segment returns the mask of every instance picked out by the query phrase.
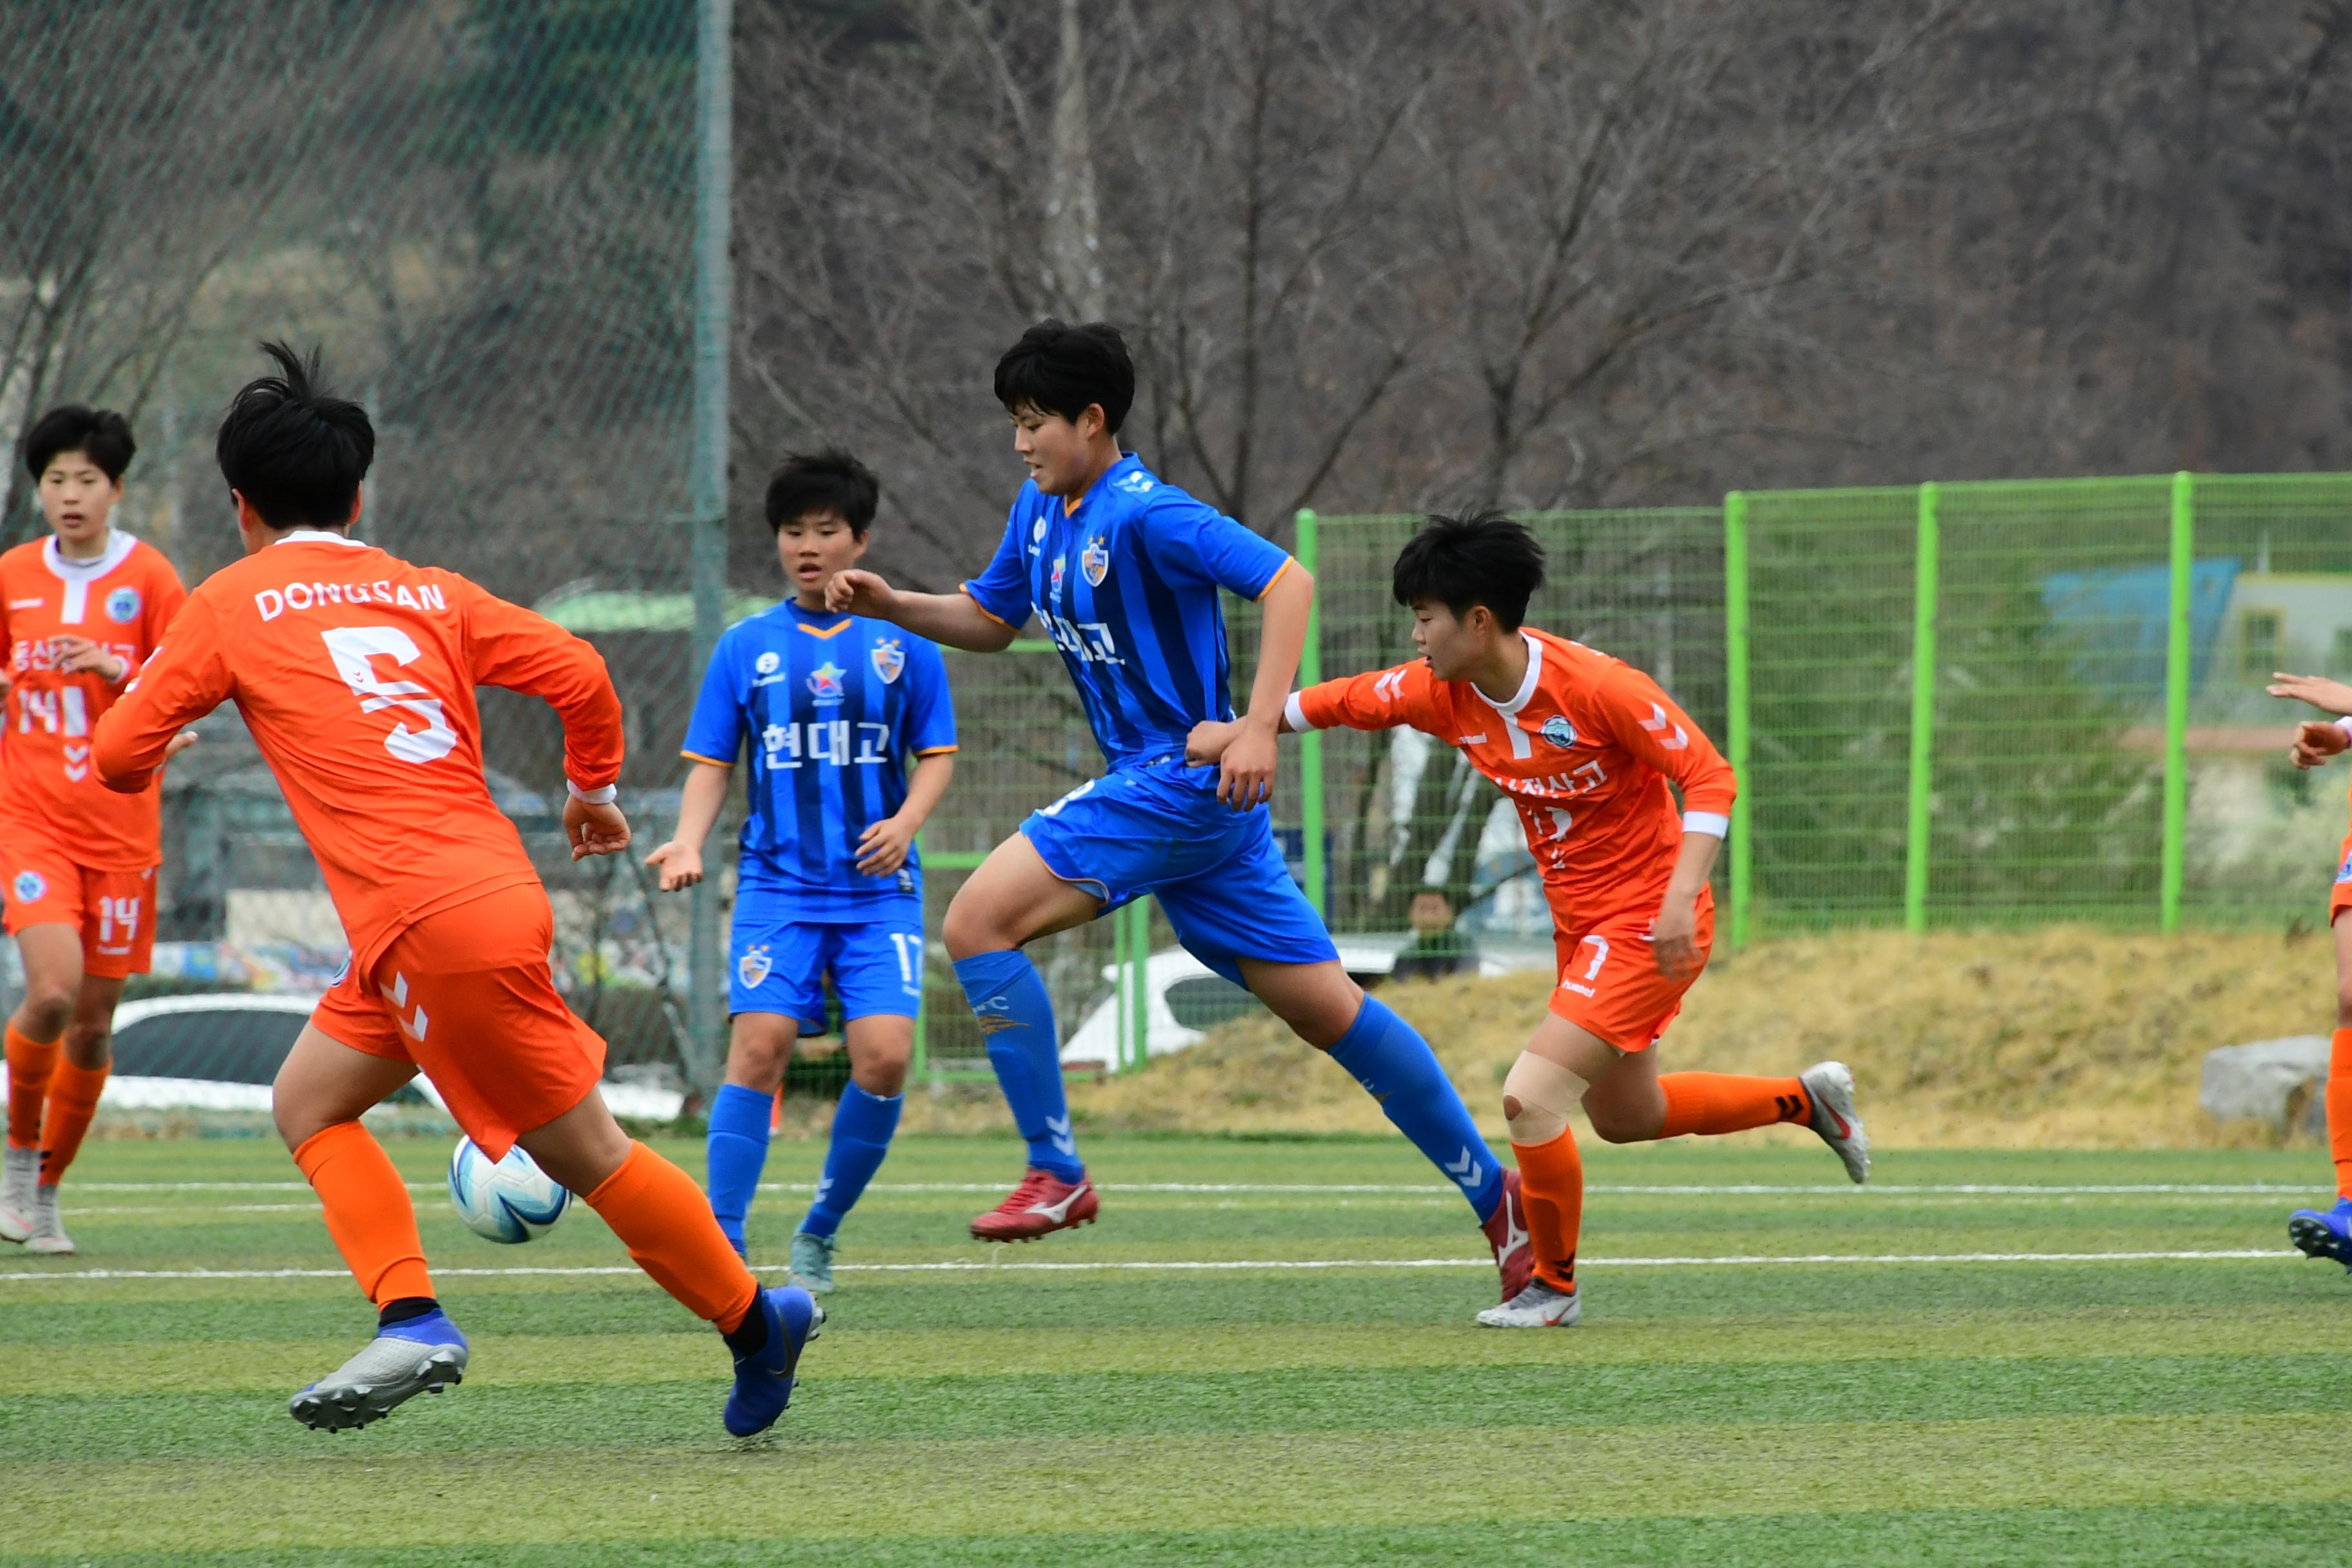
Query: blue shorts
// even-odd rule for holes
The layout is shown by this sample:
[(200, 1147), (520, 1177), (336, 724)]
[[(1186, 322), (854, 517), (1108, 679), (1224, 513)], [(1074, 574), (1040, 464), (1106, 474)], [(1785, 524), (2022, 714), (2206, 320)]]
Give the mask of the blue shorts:
[(820, 982), (829, 976), (845, 1021), (881, 1014), (914, 1018), (920, 1004), (924, 958), (921, 923), (912, 916), (847, 924), (805, 922), (740, 898), (732, 921), (729, 1012), (771, 1014), (795, 1018), (806, 1034), (823, 1031), (826, 1014)]
[(1055, 876), (1101, 898), (1106, 913), (1148, 893), (1157, 897), (1181, 945), (1219, 974), (1240, 984), (1240, 959), (1294, 964), (1334, 962), (1338, 956), (1327, 928), (1290, 874), (1274, 838), (1265, 806), (1237, 813), (1197, 782), (1204, 771), (1165, 763), (1124, 769), (1081, 786), (1024, 820), (1021, 829)]

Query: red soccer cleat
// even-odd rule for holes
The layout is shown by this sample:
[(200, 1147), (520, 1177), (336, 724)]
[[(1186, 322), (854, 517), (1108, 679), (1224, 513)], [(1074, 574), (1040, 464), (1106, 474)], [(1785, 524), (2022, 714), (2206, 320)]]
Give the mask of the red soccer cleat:
[(1535, 1261), (1522, 1203), (1521, 1175), (1515, 1168), (1505, 1173), (1502, 1196), (1492, 1215), (1481, 1225), (1495, 1257), (1501, 1280), (1501, 1302), (1508, 1303), (1525, 1289), (1532, 1279)]
[(973, 1218), (969, 1228), (975, 1238), (987, 1241), (1025, 1241), (1095, 1221), (1100, 1205), (1095, 1187), (1083, 1176), (1076, 1184), (1065, 1183), (1044, 1170), (1030, 1168), (1018, 1186), (994, 1209)]

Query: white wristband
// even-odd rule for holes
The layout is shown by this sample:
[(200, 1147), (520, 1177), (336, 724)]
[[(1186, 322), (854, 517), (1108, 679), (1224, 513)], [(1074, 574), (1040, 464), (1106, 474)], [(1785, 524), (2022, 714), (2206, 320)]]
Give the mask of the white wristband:
[(591, 790), (584, 790), (567, 778), (566, 783), (570, 798), (590, 805), (610, 804), (615, 800), (617, 794), (617, 784), (611, 784)]
[(2352, 735), (2352, 715), (2348, 715), (2338, 718), (2336, 721), (2339, 727), (2343, 728), (2348, 735)]
[(1720, 837), (1727, 837), (1729, 822), (1727, 816), (1722, 814), (1688, 810), (1683, 816), (1683, 828), (1687, 833), (1697, 833)]
[(1301, 694), (1294, 690), (1286, 699), (1284, 710), (1284, 719), (1289, 729), (1296, 733), (1304, 733), (1318, 728), (1306, 718), (1301, 700)]

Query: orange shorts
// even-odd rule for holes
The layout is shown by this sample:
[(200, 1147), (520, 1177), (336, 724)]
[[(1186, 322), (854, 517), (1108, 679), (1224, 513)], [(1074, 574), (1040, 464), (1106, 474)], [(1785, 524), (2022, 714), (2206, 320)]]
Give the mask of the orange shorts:
[(424, 918), (394, 938), (366, 979), (349, 972), (320, 1002), (310, 1023), (329, 1037), (362, 1052), (415, 1064), (438, 1090), (459, 1126), (494, 1160), (503, 1157), (520, 1134), (541, 1126), (579, 1104), (601, 1080), (605, 1053), (604, 1039), (569, 1010), (555, 989), (549, 961), (553, 919), (543, 889), (531, 885), (509, 888)]
[[(1649, 939), (1654, 915), (1645, 913), (1606, 920), (1580, 934), (1555, 933), (1559, 979), (1548, 1010), (1623, 1051), (1642, 1050), (1655, 1043), (1679, 1011), (1683, 995), (1698, 976), (1675, 980), (1658, 972)], [(1696, 934), (1703, 968), (1715, 932), (1712, 898), (1700, 897)]]
[(2352, 834), (2348, 834), (2341, 849), (2329, 906), (2330, 924), (2347, 908), (2352, 908)]
[(11, 834), (0, 847), (0, 891), (5, 893), (5, 929), (11, 937), (34, 925), (58, 922), (81, 931), (85, 974), (118, 979), (150, 970), (153, 942), (154, 866), (136, 870), (104, 870), (80, 866), (47, 840)]

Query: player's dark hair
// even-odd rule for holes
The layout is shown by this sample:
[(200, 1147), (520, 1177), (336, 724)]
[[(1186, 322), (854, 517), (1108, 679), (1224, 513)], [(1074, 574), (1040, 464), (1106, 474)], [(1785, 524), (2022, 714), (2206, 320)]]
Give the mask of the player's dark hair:
[(1071, 325), (1049, 317), (1031, 327), (1001, 358), (994, 371), (993, 390), (1000, 403), (1011, 413), (1030, 409), (1074, 421), (1090, 405), (1100, 405), (1108, 432), (1117, 434), (1134, 402), (1135, 373), (1126, 343), (1116, 327), (1101, 322)]
[(771, 530), (780, 530), (786, 521), (826, 511), (836, 512), (845, 520), (854, 536), (863, 539), (868, 531), (878, 503), (879, 485), (875, 476), (859, 459), (842, 448), (829, 447), (812, 454), (790, 454), (771, 478), (765, 495), (765, 516)]
[(47, 411), (29, 427), (22, 443), (26, 465), (37, 481), (59, 454), (79, 450), (113, 482), (120, 483), (137, 449), (129, 423), (121, 413), (71, 403)]
[(374, 454), (375, 435), (367, 414), (359, 405), (334, 395), (322, 383), (318, 350), (304, 357), (281, 342), (264, 342), (259, 348), (278, 366), (278, 374), (253, 380), (237, 393), (220, 424), (215, 451), (224, 479), (275, 530), (306, 525), (335, 529), (346, 526)]
[(1416, 598), (1442, 603), (1459, 619), (1475, 605), (1486, 605), (1506, 631), (1520, 627), (1530, 595), (1544, 581), (1544, 552), (1533, 534), (1522, 524), (1501, 511), (1484, 510), (1460, 518), (1433, 513), (1402, 550), (1393, 566), (1392, 585), (1396, 603), (1409, 606)]

